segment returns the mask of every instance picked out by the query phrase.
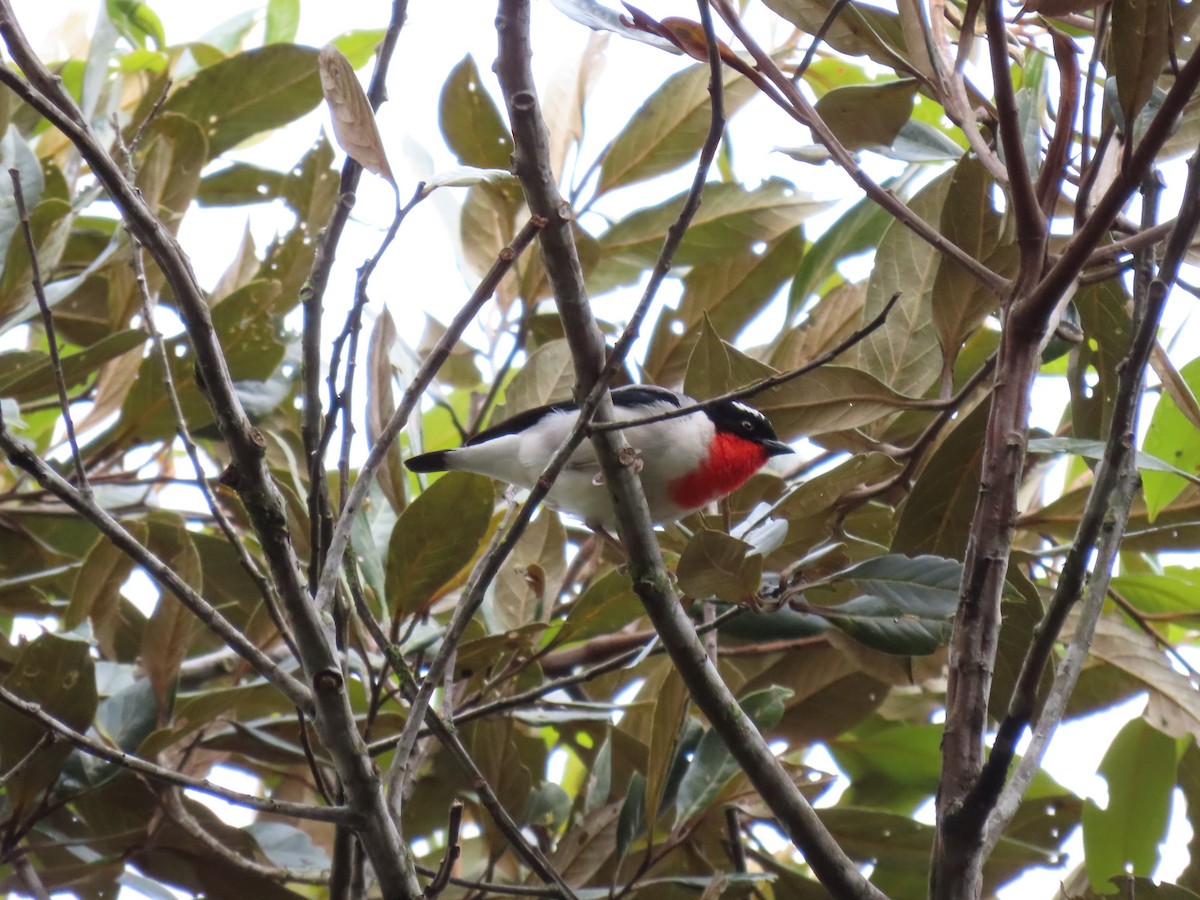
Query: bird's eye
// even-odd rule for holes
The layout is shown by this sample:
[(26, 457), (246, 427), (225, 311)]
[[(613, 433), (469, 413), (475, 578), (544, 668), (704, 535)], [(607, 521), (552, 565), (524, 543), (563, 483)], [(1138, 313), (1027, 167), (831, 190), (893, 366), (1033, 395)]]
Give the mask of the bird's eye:
[(741, 427), (743, 431), (748, 432), (752, 432), (754, 427), (753, 423), (748, 420), (743, 420), (741, 423)]

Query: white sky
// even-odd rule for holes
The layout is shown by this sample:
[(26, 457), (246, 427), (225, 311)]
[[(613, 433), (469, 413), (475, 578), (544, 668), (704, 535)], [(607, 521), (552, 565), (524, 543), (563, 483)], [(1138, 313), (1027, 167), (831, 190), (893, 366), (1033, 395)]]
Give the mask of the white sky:
[[(389, 100), (379, 112), (379, 127), (405, 198), (417, 180), (458, 165), (441, 139), (437, 123), (438, 90), (448, 71), (468, 52), (473, 54), (484, 78), (494, 87), (490, 67), (495, 55), (494, 4), (477, 0), (413, 0), (391, 71)], [(386, 302), (406, 341), (416, 342), (427, 310), (445, 323), (474, 287), (459, 270), (447, 229), (456, 234), (460, 195), (444, 189), (413, 211), (374, 277), (370, 294), (375, 303)], [(804, 130), (764, 101), (755, 101), (734, 119), (734, 168), (743, 179), (781, 175), (823, 198), (858, 198), (848, 179), (829, 166), (815, 169), (770, 151), (809, 142)], [(583, 158), (588, 163), (656, 85), (683, 62), (648, 46), (614, 38), (609, 41), (606, 71), (593, 97)], [(1046, 756), (1045, 767), (1053, 777), (1082, 796), (1104, 796), (1104, 784), (1094, 773), (1113, 734), (1141, 710), (1141, 701), (1135, 701), (1063, 729)], [(380, 179), (364, 174), (352, 225), (343, 243), (327, 297), (327, 308), (344, 308), (352, 289), (355, 268), (374, 251), (392, 215), (392, 190)], [(247, 216), (244, 209), (192, 211), (180, 236), (203, 285), (212, 285), (236, 254)], [(36, 48), (54, 58), (89, 29), (102, 0), (14, 0), (17, 16)], [(385, 2), (304, 0), (298, 42), (319, 46), (345, 30), (384, 27), (391, 4)], [(546, 0), (534, 2), (534, 64), (540, 83), (576, 63), (589, 33), (565, 18)], [(150, 3), (163, 22), (169, 43), (195, 38), (248, 8), (242, 0), (160, 0)], [(225, 156), (282, 169), (297, 161), (328, 121), (323, 105), (298, 126)], [(1172, 878), (1186, 863), (1186, 844), (1191, 835), (1177, 794), (1169, 845), (1159, 877)], [(1001, 893), (1006, 900), (1053, 896), (1062, 873), (1034, 873)], [(681, 191), (691, 179), (687, 173), (641, 187), (623, 202), (641, 205)], [(264, 248), (284, 221), (277, 209), (266, 207), (251, 214), (250, 223), (258, 248)], [(691, 0), (640, 0), (639, 5), (653, 16), (696, 16)], [(616, 321), (636, 302), (636, 288), (606, 300), (598, 315)], [(1035, 412), (1041, 425), (1056, 425), (1062, 394)], [(782, 318), (777, 307), (756, 324), (756, 333), (770, 336)], [(1082, 860), (1082, 844), (1077, 833), (1069, 847), (1073, 863)], [(668, 283), (659, 295), (671, 303), (678, 292)], [(877, 159), (877, 177), (892, 173)], [(1178, 327), (1182, 319), (1177, 315), (1168, 328)], [(122, 898), (143, 895), (127, 890)], [(772, 21), (763, 15), (755, 25)], [(369, 78), (370, 64), (360, 74)]]

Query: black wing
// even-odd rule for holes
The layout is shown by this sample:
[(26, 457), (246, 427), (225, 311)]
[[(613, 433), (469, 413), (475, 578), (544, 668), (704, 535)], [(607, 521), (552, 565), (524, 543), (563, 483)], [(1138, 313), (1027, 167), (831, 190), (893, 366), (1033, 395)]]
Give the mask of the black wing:
[[(464, 446), (478, 445), (502, 436), (519, 433), (534, 425), (546, 416), (553, 413), (578, 411), (578, 404), (573, 401), (564, 401), (524, 411), (476, 434)], [(676, 407), (680, 406), (680, 397), (670, 390), (656, 386), (639, 384), (619, 387), (612, 390), (614, 406), (626, 408), (646, 405), (658, 402), (665, 402)]]

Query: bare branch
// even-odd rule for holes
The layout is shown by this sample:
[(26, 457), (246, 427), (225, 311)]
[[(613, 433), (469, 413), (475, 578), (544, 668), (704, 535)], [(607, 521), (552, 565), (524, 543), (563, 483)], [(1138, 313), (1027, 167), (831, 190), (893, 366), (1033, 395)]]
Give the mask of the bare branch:
[(182, 791), (176, 787), (168, 787), (162, 792), (168, 812), (172, 819), (216, 856), (224, 860), (236, 868), (283, 884), (291, 883), (324, 886), (329, 884), (329, 873), (300, 871), (272, 865), (266, 865), (241, 855), (205, 829), (186, 807)]
[[(1061, 718), (1087, 652), (1108, 587), (1111, 570), (1126, 526), (1137, 480), (1133, 459), (1141, 388), (1167, 297), (1185, 251), (1200, 223), (1200, 148), (1189, 162), (1189, 173), (1183, 203), (1168, 242), (1160, 272), (1138, 297), (1140, 309), (1130, 350), (1119, 370), (1119, 381), (1108, 440), (1070, 550), (1059, 576), (1059, 583), (1021, 668), (1008, 709), (968, 807), (987, 819), (987, 848), (994, 846), (1038, 768), (1042, 753)], [(1084, 610), (1073, 634), (1071, 649), (1037, 721), (1034, 741), (1006, 787), (1003, 780), (1015, 755), (1015, 746), (1035, 713), (1037, 685), (1067, 616), (1082, 594), (1086, 578)], [(1095, 555), (1090, 577), (1086, 566)]]
[(77, 482), (82, 495), (88, 497), (92, 493), (76, 436), (64, 378), (54, 322), (45, 294), (36, 247), (22, 188), (19, 170), (15, 167), (8, 170), (13, 187), (15, 203), (30, 262), (31, 282), (41, 315), (46, 334), (51, 364), (59, 399), (60, 408), (75, 468)]

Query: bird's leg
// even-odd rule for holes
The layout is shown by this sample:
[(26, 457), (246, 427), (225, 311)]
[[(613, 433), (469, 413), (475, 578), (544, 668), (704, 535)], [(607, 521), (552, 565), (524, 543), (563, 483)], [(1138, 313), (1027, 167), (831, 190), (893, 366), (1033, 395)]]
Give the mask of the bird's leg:
[(634, 470), (635, 474), (640, 474), (644, 466), (644, 461), (640, 456), (640, 450), (627, 445), (619, 451), (618, 458), (620, 463), (624, 466), (632, 466)]

